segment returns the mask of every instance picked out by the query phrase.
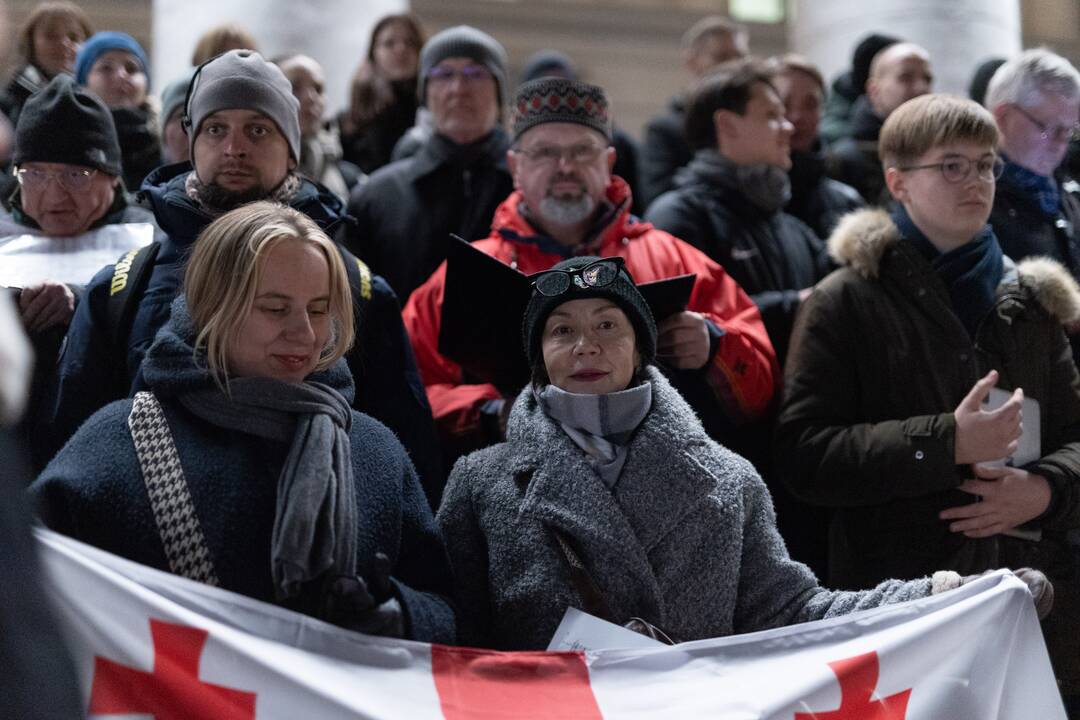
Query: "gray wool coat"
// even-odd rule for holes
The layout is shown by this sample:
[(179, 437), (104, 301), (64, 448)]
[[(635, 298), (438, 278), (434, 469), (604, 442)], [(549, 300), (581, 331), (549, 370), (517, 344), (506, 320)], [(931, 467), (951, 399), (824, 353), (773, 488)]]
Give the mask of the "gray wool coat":
[(931, 594), (931, 580), (887, 581), (866, 592), (836, 592), (821, 588), (809, 568), (790, 559), (776, 528), (770, 493), (750, 463), (709, 439), (690, 407), (654, 367), (647, 370), (653, 389), (653, 406), (632, 440), (626, 465), (613, 491), (609, 491), (577, 445), (541, 410), (530, 391), (520, 394), (510, 416), (506, 442), (463, 457), (452, 471), (437, 518), (451, 560), (457, 601), (459, 638), (465, 644), (502, 649), (542, 649), (547, 645), (568, 606), (584, 607), (568, 572), (566, 561), (549, 527), (557, 527), (572, 544), (605, 597), (617, 623), (642, 616), (682, 641), (730, 635), (834, 616)]

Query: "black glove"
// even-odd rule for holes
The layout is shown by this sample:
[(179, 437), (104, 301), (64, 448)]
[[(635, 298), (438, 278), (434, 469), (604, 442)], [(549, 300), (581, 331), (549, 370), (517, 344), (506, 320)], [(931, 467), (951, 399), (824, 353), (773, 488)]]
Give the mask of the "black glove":
[(384, 553), (376, 553), (369, 582), (358, 576), (336, 576), (326, 579), (319, 617), (338, 626), (366, 634), (390, 637), (404, 637), (404, 616), (399, 602), (393, 595), (393, 589), (390, 580), (390, 560)]

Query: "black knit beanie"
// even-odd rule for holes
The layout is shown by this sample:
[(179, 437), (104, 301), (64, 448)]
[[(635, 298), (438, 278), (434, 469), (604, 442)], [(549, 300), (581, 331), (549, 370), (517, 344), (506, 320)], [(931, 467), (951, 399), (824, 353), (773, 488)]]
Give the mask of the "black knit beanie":
[(865, 85), (870, 75), (870, 70), (874, 57), (884, 49), (900, 42), (900, 38), (882, 34), (873, 33), (860, 40), (853, 53), (852, 66), (852, 82), (857, 96), (866, 93)]
[[(582, 287), (572, 281), (565, 293), (552, 297), (543, 295), (534, 289), (525, 312), (522, 329), (525, 352), (531, 367), (542, 361), (541, 346), (544, 326), (549, 315), (561, 304), (574, 300), (596, 298), (610, 299), (627, 315), (635, 330), (637, 349), (644, 364), (651, 364), (655, 356), (657, 337), (657, 329), (651, 309), (625, 269), (620, 269), (618, 276), (611, 284), (601, 287)], [(595, 256), (580, 256), (563, 261), (550, 268), (554, 270), (576, 270), (603, 259)]]
[(501, 108), (506, 96), (506, 78), (508, 62), (508, 56), (502, 45), (490, 35), (470, 26), (461, 25), (446, 29), (432, 36), (423, 46), (419, 59), (418, 96), (422, 104), (426, 104), (425, 96), (427, 77), (431, 70), (442, 61), (449, 58), (468, 58), (485, 67), (493, 76), (496, 83), (499, 104)]
[(113, 176), (122, 175), (122, 157), (117, 133), (110, 110), (92, 91), (78, 86), (73, 77), (62, 72), (27, 100), (17, 122), (13, 163), (17, 166), (26, 162), (52, 162), (92, 167)]

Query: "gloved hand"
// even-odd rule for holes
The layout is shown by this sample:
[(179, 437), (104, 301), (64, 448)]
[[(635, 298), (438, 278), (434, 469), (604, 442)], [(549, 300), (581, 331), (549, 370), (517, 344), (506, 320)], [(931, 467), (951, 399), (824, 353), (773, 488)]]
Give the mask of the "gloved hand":
[[(1011, 572), (1028, 586), (1039, 620), (1044, 619), (1050, 612), (1053, 606), (1054, 598), (1054, 589), (1052, 584), (1042, 571), (1030, 568), (1020, 568)], [(932, 594), (936, 594), (962, 586), (997, 570), (988, 570), (979, 574), (964, 576), (952, 571), (937, 571), (932, 577)]]
[(319, 617), (342, 627), (367, 634), (399, 638), (404, 636), (404, 616), (399, 602), (393, 595), (390, 574), (391, 564), (389, 559), (384, 553), (376, 553), (371, 574), (368, 581), (358, 576), (334, 576), (326, 580)]

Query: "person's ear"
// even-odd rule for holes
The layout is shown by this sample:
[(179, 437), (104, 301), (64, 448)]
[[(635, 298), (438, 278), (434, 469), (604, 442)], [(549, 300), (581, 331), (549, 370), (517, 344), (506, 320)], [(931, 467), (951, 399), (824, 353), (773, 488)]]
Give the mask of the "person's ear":
[(717, 148), (722, 147), (725, 142), (730, 143), (738, 139), (739, 131), (738, 124), (736, 119), (741, 116), (731, 110), (723, 109), (718, 109), (713, 114), (713, 123)]
[(616, 159), (616, 151), (614, 146), (608, 146), (605, 150), (607, 168), (609, 175), (612, 173)]
[(899, 202), (904, 203), (908, 198), (907, 179), (905, 173), (894, 166), (889, 166), (884, 171), (886, 185), (891, 195)]
[(288, 170), (291, 172), (297, 168), (298, 164), (296, 160), (290, 155), (288, 162)]
[(991, 108), (991, 113), (1000, 132), (1004, 136), (1005, 128), (1005, 123), (1007, 122), (1009, 105), (1008, 103), (1000, 103)]
[(507, 167), (513, 180), (513, 186), (515, 190), (520, 189), (520, 184), (518, 180), (518, 157), (516, 152), (512, 148), (507, 150), (506, 156), (507, 162)]

